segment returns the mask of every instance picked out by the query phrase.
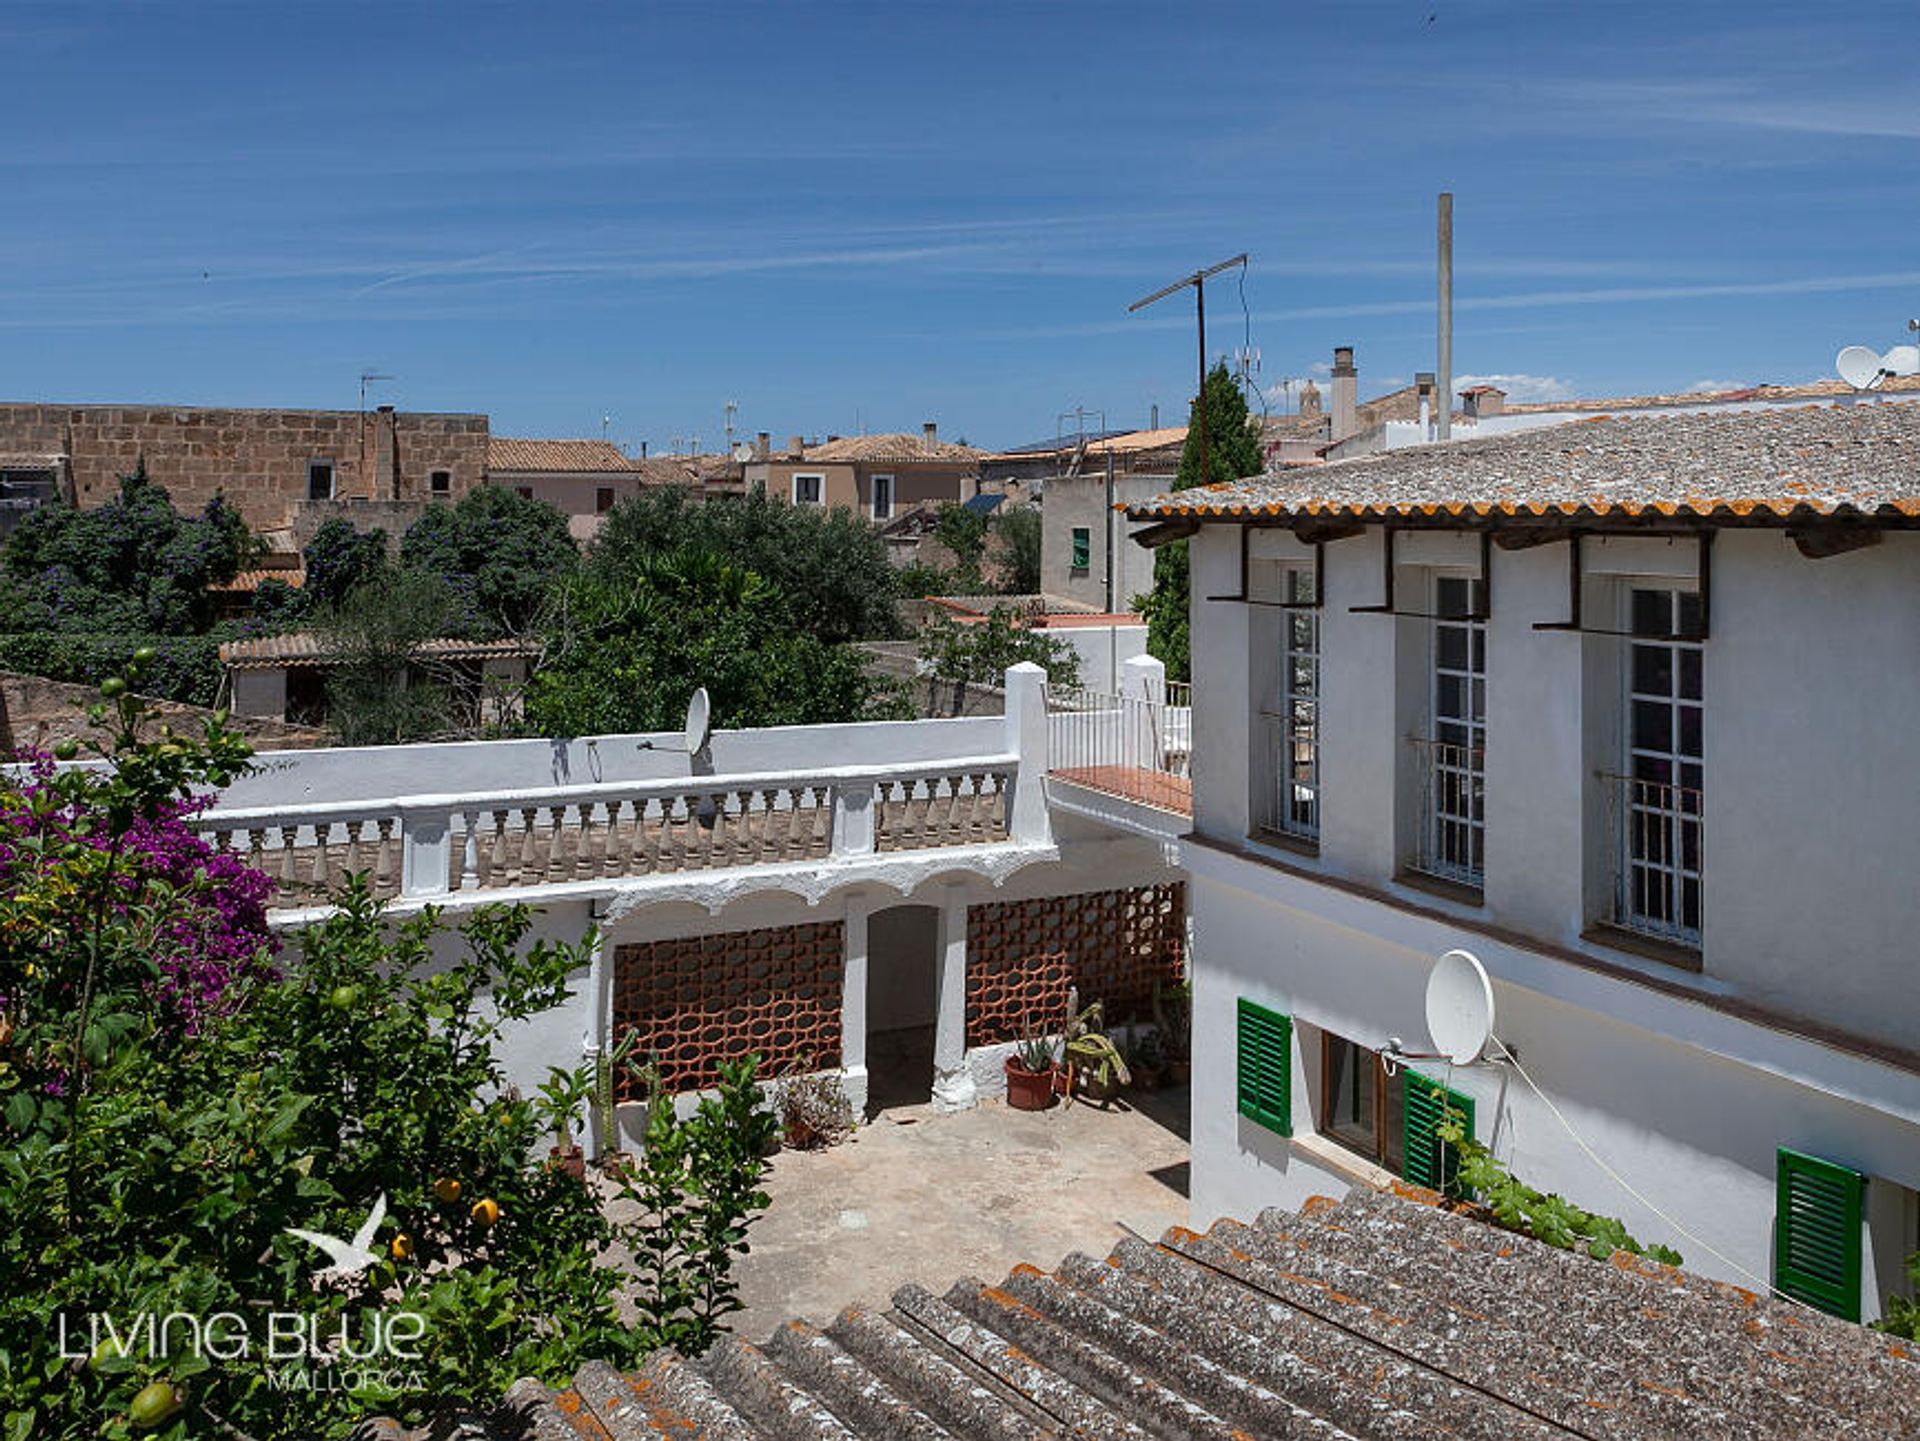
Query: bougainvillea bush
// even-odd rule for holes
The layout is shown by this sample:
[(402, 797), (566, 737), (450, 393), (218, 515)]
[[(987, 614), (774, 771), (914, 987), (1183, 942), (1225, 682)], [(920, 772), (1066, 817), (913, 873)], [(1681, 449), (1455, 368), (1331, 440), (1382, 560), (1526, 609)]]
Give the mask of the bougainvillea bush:
[[(510, 1091), (495, 1056), (500, 1029), (563, 1001), (592, 944), (529, 943), (533, 915), (523, 906), (476, 910), (453, 935), (432, 910), (394, 918), (350, 880), (331, 917), (298, 933), (277, 956), (266, 923), (267, 880), (201, 843), (188, 826), (196, 792), (226, 784), (246, 763), (245, 746), (216, 718), (194, 739), (159, 731), (129, 686), (136, 673), (103, 686), (94, 768), (30, 760), (0, 775), (0, 1438), (344, 1437), (370, 1413), (419, 1422), (451, 1406), (491, 1407), (522, 1374), (558, 1383), (589, 1358), (630, 1366), (658, 1344), (699, 1351), (735, 1305), (729, 1267), (765, 1197), (757, 1188), (771, 1119), (745, 1066), (689, 1120), (656, 1105), (646, 1154), (624, 1184), (640, 1215), (616, 1226), (587, 1185), (546, 1163), (545, 1143), (558, 1118)], [(331, 1238), (348, 1261), (342, 1267), (310, 1237)]]

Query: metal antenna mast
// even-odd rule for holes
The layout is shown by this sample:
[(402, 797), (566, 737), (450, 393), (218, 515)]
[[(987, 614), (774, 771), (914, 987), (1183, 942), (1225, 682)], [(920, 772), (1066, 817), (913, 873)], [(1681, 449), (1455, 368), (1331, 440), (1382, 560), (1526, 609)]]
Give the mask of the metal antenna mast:
[(1195, 290), (1199, 364), (1199, 385), (1196, 395), (1195, 413), (1198, 437), (1199, 485), (1208, 484), (1208, 443), (1204, 394), (1207, 370), (1207, 356), (1204, 301), (1204, 283), (1206, 279), (1222, 271), (1247, 262), (1247, 253), (1241, 254), (1185, 277), (1135, 302), (1128, 307), (1128, 313), (1134, 313), (1187, 286), (1192, 286)]

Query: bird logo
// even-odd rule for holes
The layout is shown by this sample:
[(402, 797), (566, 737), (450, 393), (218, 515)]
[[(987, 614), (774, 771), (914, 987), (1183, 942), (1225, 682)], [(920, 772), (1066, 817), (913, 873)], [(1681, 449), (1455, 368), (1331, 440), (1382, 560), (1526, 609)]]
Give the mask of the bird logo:
[(333, 1276), (352, 1277), (367, 1269), (379, 1258), (371, 1248), (374, 1236), (386, 1214), (387, 1199), (383, 1191), (377, 1198), (368, 1217), (349, 1242), (327, 1235), (299, 1228), (287, 1227), (286, 1231), (328, 1254), (332, 1264), (314, 1273), (314, 1280)]

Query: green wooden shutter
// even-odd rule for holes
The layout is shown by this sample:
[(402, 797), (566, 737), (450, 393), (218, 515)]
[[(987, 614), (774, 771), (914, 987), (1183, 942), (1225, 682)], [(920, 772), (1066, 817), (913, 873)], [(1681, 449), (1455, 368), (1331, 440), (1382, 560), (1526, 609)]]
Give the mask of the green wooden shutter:
[(1862, 1266), (1861, 1228), (1865, 1180), (1861, 1172), (1781, 1147), (1777, 1153), (1777, 1188), (1774, 1269), (1777, 1290), (1846, 1320), (1859, 1321)]
[(1238, 1001), (1238, 1112), (1284, 1137), (1291, 1136), (1291, 1018), (1242, 998)]
[(1410, 1183), (1448, 1194), (1454, 1193), (1458, 1154), (1454, 1147), (1443, 1144), (1435, 1133), (1443, 1120), (1445, 1108), (1450, 1107), (1464, 1114), (1466, 1135), (1475, 1135), (1475, 1108), (1473, 1099), (1409, 1069), (1403, 1075), (1403, 1176)]
[(1090, 528), (1074, 527), (1071, 532), (1071, 569), (1088, 569), (1090, 565)]

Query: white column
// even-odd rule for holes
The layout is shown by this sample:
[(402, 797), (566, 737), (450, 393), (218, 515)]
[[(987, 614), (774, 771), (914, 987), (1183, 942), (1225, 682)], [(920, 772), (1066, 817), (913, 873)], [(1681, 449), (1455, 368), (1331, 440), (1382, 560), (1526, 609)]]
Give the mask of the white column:
[(1044, 669), (1030, 661), (1014, 665), (1005, 671), (1005, 747), (1019, 757), (1014, 786), (1008, 801), (1009, 837), (1014, 841), (1046, 845), (1051, 839), (1044, 784), (1049, 765), (1049, 738), (1045, 691), (1046, 675)]
[(443, 894), (449, 890), (448, 877), (451, 816), (445, 807), (407, 809), (401, 811), (402, 871), (402, 894), (408, 897)]
[(1165, 763), (1161, 738), (1166, 690), (1164, 664), (1152, 656), (1137, 656), (1123, 662), (1119, 688), (1122, 735), (1122, 764), (1133, 769), (1159, 772)]
[(935, 1076), (932, 1092), (933, 1108), (941, 1113), (970, 1109), (977, 1100), (975, 1084), (966, 1059), (965, 1026), (967, 950), (967, 898), (964, 883), (945, 886), (940, 906), (939, 929), (938, 1013), (935, 1046)]
[(842, 1086), (858, 1117), (864, 1115), (868, 1097), (867, 1039), (868, 1035), (869, 945), (869, 920), (873, 903), (866, 897), (855, 893), (847, 898), (843, 929), (844, 933), (841, 1064), (844, 1074)]

